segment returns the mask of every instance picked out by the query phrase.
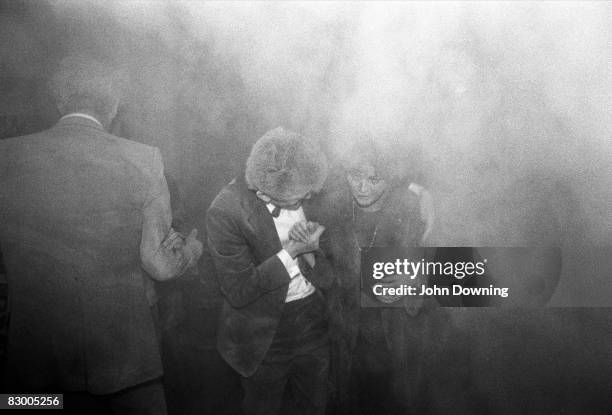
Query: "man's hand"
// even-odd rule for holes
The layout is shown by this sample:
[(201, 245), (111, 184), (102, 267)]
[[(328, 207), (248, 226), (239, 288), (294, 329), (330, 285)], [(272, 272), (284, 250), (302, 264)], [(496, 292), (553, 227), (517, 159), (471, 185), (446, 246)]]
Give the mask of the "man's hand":
[(203, 244), (197, 239), (198, 229), (193, 229), (187, 237), (171, 228), (167, 236), (162, 242), (162, 249), (166, 252), (176, 254), (182, 250), (187, 250), (190, 254), (187, 254), (189, 258), (187, 267), (193, 266), (199, 259), (203, 251)]
[[(384, 277), (380, 281), (380, 285), (384, 288), (399, 288), (402, 284), (406, 284), (409, 278), (402, 276), (394, 275)], [(386, 304), (390, 304), (395, 302), (399, 300), (403, 295), (377, 295), (376, 298), (380, 301)]]
[(194, 265), (199, 259), (202, 254), (203, 250), (203, 246), (202, 242), (197, 239), (198, 230), (194, 228), (190, 233), (185, 240), (185, 245), (191, 250), (192, 254), (192, 259), (190, 265)]
[(291, 240), (307, 243), (311, 234), (315, 232), (320, 225), (316, 222), (306, 221), (301, 221), (294, 224), (289, 232), (289, 236)]
[(408, 188), (417, 195), (419, 200), (419, 211), (421, 219), (425, 225), (425, 228), (421, 240), (422, 245), (429, 236), (432, 230), (435, 220), (433, 199), (429, 191), (422, 186), (412, 182)]
[(171, 250), (174, 251), (181, 249), (185, 246), (185, 237), (181, 233), (176, 231), (172, 227), (168, 234), (162, 242), (162, 249), (169, 251)]
[(434, 208), (433, 199), (430, 193), (424, 188), (421, 194), (419, 205), (420, 205), (420, 212), (422, 221), (425, 223), (425, 229), (422, 238), (421, 243), (424, 243), (430, 234), (432, 230), (435, 218), (434, 213)]
[[(395, 303), (402, 299), (402, 306), (408, 315), (412, 317), (417, 316), (423, 305), (423, 297), (419, 295), (381, 295), (376, 297), (380, 302), (387, 304)], [(387, 276), (381, 279), (381, 286), (384, 288), (398, 288), (405, 284), (409, 286), (418, 287), (422, 284), (419, 278), (413, 279), (409, 277), (405, 276), (391, 275), (393, 276)]]
[(290, 239), (289, 243), (285, 248), (292, 258), (305, 253), (314, 251), (319, 248), (319, 238), (326, 228), (316, 222), (310, 222), (302, 221), (295, 224), (290, 231)]

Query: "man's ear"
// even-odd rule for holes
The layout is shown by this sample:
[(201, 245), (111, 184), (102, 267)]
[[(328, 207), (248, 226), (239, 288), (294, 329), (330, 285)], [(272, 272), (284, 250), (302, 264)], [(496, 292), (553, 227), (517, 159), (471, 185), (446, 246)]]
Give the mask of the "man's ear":
[(268, 195), (265, 194), (258, 190), (257, 192), (256, 190), (256, 196), (261, 200), (266, 203), (270, 203), (271, 199)]

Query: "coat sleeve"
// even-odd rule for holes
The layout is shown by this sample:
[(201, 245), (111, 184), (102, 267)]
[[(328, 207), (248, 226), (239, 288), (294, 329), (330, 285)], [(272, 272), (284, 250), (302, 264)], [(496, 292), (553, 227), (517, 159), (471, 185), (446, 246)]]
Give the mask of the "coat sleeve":
[(142, 210), (143, 217), (140, 253), (143, 269), (155, 280), (162, 281), (178, 277), (184, 273), (186, 269), (196, 264), (201, 254), (201, 250), (190, 243), (174, 247), (164, 247), (163, 243), (170, 230), (172, 218), (168, 188), (163, 171), (163, 165), (160, 151), (156, 148), (153, 153), (148, 184), (147, 182), (148, 195)]
[(299, 261), (301, 271), (305, 278), (318, 288), (326, 290), (325, 289), (330, 289), (334, 281), (335, 275), (331, 261), (326, 252), (330, 252), (330, 247), (329, 238), (322, 238), (320, 242), (320, 248), (313, 252), (315, 259), (315, 266), (311, 267), (306, 261)]
[(273, 255), (257, 265), (248, 242), (243, 235), (237, 223), (227, 210), (212, 206), (209, 210), (206, 219), (208, 248), (213, 261), (222, 293), (231, 305), (236, 308), (245, 307), (271, 291), (288, 285), (290, 277), (283, 264), (277, 255)]

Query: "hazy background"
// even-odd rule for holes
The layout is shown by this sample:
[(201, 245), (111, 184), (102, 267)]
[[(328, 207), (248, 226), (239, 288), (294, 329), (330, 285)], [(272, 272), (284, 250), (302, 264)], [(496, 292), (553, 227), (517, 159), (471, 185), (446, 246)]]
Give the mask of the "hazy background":
[(281, 125), (319, 138), (331, 151), (338, 152), (355, 136), (369, 134), (396, 152), (407, 153), (414, 177), (434, 193), (438, 221), (430, 244), (479, 246), (556, 245), (564, 246), (564, 276), (554, 301), (559, 305), (610, 305), (612, 283), (601, 274), (612, 270), (612, 256), (593, 251), (592, 246), (609, 246), (612, 234), (612, 146), (609, 114), (612, 107), (612, 8), (607, 2), (511, 3), (321, 3), (224, 3), (145, 1), (77, 1), (31, 2), (1, 2), (0, 47), (3, 92), (0, 107), (4, 115), (27, 114), (34, 119), (14, 134), (55, 122), (54, 107), (45, 93), (44, 84), (62, 57), (70, 53), (90, 54), (113, 64), (124, 75), (123, 102), (113, 129), (117, 134), (162, 148), (167, 171), (178, 183), (195, 226), (202, 228), (204, 211), (218, 190), (241, 169), (251, 144), (268, 129)]
[[(497, 246), (562, 246), (563, 272), (552, 306), (608, 306), (612, 304), (612, 133), (612, 7), (608, 2), (476, 3), (320, 3), (218, 3), (147, 1), (5, 1), (0, 3), (0, 111), (3, 137), (39, 130), (52, 125), (58, 118), (44, 86), (62, 56), (75, 52), (103, 58), (121, 71), (124, 80), (122, 106), (112, 129), (116, 134), (160, 147), (168, 174), (174, 178), (183, 193), (188, 220), (202, 231), (205, 211), (220, 188), (240, 172), (252, 143), (269, 129), (280, 125), (319, 138), (332, 154), (338, 154), (354, 136), (369, 134), (393, 151), (407, 155), (414, 180), (428, 187), (435, 198), (437, 221), (430, 243), (434, 245)], [(608, 309), (484, 312), (460, 309), (453, 316), (455, 326), (475, 336), (472, 361), (499, 361), (499, 370), (509, 373), (508, 381), (530, 386), (529, 375), (538, 386), (556, 384), (548, 402), (566, 402), (565, 407), (580, 407), (582, 396), (596, 396), (612, 386), (612, 319)], [(490, 378), (495, 372), (473, 363), (470, 370), (479, 389), (505, 390), (504, 381)], [(511, 414), (523, 396), (518, 392), (504, 392), (499, 405)], [(530, 342), (533, 352), (520, 358)], [(543, 364), (536, 374), (527, 370)]]

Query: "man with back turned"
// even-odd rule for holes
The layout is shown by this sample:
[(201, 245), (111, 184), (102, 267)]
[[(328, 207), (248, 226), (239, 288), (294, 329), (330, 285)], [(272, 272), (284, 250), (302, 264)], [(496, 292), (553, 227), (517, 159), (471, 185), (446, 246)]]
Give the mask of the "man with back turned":
[(106, 132), (117, 111), (118, 99), (111, 71), (98, 61), (81, 57), (70, 57), (63, 60), (53, 80), (52, 89), (62, 118), (50, 129), (33, 135), (0, 141), (0, 240), (7, 268), (11, 317), (8, 344), (9, 387), (16, 392), (69, 392), (64, 408), (70, 409), (74, 402), (101, 402), (115, 413), (166, 414), (164, 391), (160, 381), (162, 370), (155, 314), (155, 293), (152, 279), (167, 280), (178, 276), (197, 262), (202, 250), (194, 229), (186, 239), (172, 230), (169, 196), (159, 149), (116, 137)]

